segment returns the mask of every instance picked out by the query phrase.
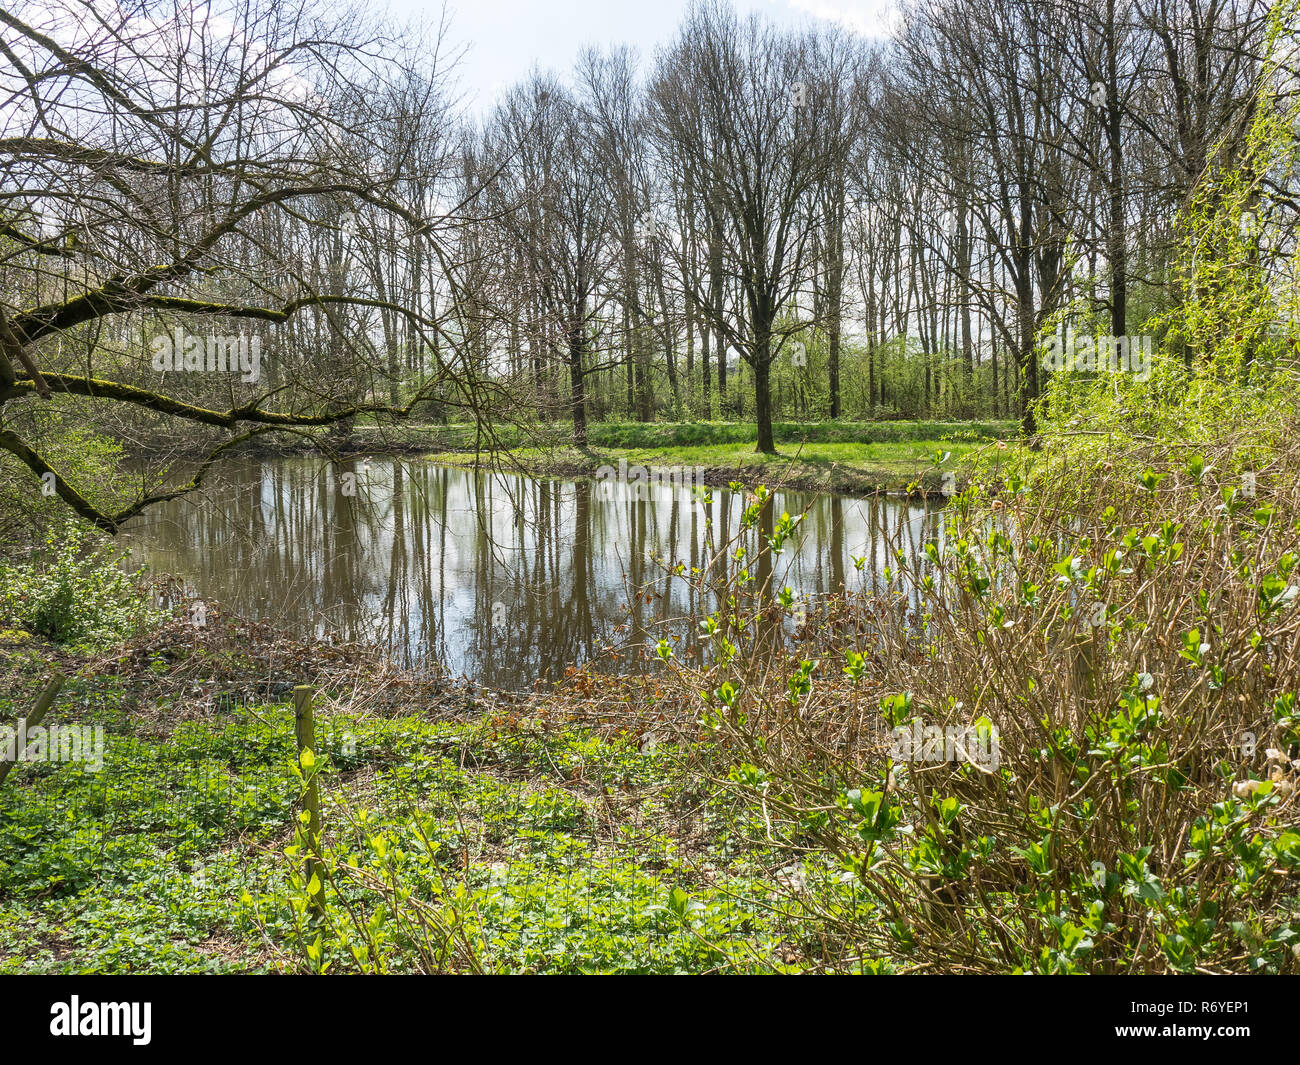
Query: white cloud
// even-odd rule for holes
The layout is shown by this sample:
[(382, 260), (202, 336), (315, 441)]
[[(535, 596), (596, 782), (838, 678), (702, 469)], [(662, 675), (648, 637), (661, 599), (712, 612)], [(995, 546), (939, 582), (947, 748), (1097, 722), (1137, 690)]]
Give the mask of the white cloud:
[(893, 0), (786, 0), (790, 8), (817, 18), (832, 21), (866, 36), (877, 37), (888, 36), (897, 17), (897, 11)]

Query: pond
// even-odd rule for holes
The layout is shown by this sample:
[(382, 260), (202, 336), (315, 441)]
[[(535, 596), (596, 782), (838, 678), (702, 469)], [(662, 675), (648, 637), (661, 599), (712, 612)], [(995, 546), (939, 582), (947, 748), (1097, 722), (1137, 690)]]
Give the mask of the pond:
[[(420, 458), (360, 457), (335, 465), (316, 457), (241, 458), (214, 469), (201, 492), (157, 507), (130, 522), (119, 537), (134, 561), (185, 580), (198, 597), (249, 618), (271, 621), (293, 632), (379, 642), (404, 666), (436, 663), (485, 686), (519, 690), (561, 675), (567, 666), (592, 661), (602, 669), (636, 668), (641, 648), (665, 626), (682, 631), (699, 605), (691, 583), (669, 575), (663, 561), (701, 567), (737, 528), (750, 496), (717, 487), (707, 502), (698, 488), (662, 484), (638, 493), (619, 485), (439, 465)], [(909, 553), (937, 534), (937, 510), (912, 501), (777, 491), (771, 513), (807, 514), (773, 567), (773, 587), (788, 587), (807, 603), (844, 589), (869, 589), (898, 547)]]

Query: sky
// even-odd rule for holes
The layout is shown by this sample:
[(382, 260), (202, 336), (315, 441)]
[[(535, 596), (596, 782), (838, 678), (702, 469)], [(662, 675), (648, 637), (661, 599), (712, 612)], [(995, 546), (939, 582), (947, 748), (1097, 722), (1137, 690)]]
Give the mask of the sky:
[[(690, 0), (448, 0), (450, 23), (447, 43), (454, 49), (470, 46), (458, 69), (460, 85), (472, 110), (485, 113), (504, 89), (525, 77), (533, 64), (564, 74), (571, 70), (578, 52), (586, 45), (628, 44), (636, 48), (644, 61), (652, 57), (656, 47), (673, 39)], [(760, 11), (778, 24), (797, 27), (819, 18), (834, 21), (868, 36), (885, 36), (894, 6), (891, 0), (732, 0), (740, 12)], [(398, 21), (419, 20), (436, 25), (442, 11), (442, 0), (388, 0), (389, 11)]]

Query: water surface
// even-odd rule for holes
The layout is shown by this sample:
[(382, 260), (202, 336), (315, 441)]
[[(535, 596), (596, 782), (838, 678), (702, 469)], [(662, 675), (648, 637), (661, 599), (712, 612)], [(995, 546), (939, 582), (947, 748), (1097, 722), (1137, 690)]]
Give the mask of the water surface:
[[(447, 467), (417, 458), (350, 460), (336, 466), (317, 458), (238, 459), (214, 470), (201, 493), (156, 507), (130, 522), (121, 537), (137, 561), (186, 580), (199, 596), (250, 618), (271, 620), (295, 632), (379, 641), (404, 665), (435, 662), (484, 685), (519, 690), (593, 658), (605, 668), (635, 668), (638, 647), (666, 626), (681, 633), (699, 605), (690, 583), (668, 576), (662, 560), (702, 568), (753, 497), (717, 488), (707, 504), (691, 489), (660, 487), (641, 499), (590, 482)], [(882, 567), (892, 564), (893, 539), (909, 552), (936, 533), (937, 512), (918, 503), (777, 491), (771, 517), (808, 511), (795, 537), (773, 564), (773, 581), (809, 601), (845, 589), (869, 588)], [(604, 648), (634, 649), (612, 660)]]

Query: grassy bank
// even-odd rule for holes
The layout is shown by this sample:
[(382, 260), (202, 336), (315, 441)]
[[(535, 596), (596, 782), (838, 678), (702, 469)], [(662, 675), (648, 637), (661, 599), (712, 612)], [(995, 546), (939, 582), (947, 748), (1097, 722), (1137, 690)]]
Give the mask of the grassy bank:
[[(369, 454), (419, 455), (445, 464), (508, 468), (553, 476), (590, 477), (605, 464), (703, 467), (706, 484), (721, 488), (737, 481), (751, 488), (763, 483), (810, 491), (828, 490), (852, 494), (892, 493), (939, 496), (944, 472), (955, 472), (962, 483), (965, 457), (1016, 438), (1017, 424), (1005, 421), (938, 422), (928, 421), (859, 422), (830, 421), (811, 423), (775, 422), (776, 456), (756, 453), (754, 423), (713, 422), (593, 423), (586, 449), (572, 446), (568, 426), (554, 424), (524, 429), (505, 425), (482, 433), (473, 426), (403, 423), (380, 425), (359, 422), (345, 439), (325, 429), (277, 437), (270, 435), (237, 449), (246, 454), (265, 456), (317, 453), (342, 457)], [(203, 452), (196, 443), (194, 458)]]
[[(777, 444), (871, 444), (928, 443), (933, 441), (980, 442), (1015, 437), (1018, 427), (1014, 421), (923, 421), (913, 420), (858, 422), (837, 420), (817, 422), (774, 422), (773, 431)], [(526, 430), (507, 425), (495, 426), (491, 432), (480, 433), (474, 425), (439, 425), (407, 423), (380, 427), (362, 422), (356, 426), (354, 445), (445, 451), (470, 451), (495, 445), (506, 449), (538, 445), (564, 446), (572, 439), (569, 425), (553, 424)], [(758, 434), (753, 422), (698, 421), (694, 422), (594, 422), (588, 425), (588, 444), (597, 448), (648, 449), (726, 445), (748, 445), (752, 450)]]
[[(340, 454), (383, 453), (420, 454), (432, 461), (458, 465), (497, 466), (559, 476), (593, 476), (602, 465), (617, 465), (621, 459), (634, 466), (703, 468), (706, 483), (721, 488), (736, 480), (750, 487), (765, 483), (812, 491), (827, 490), (856, 494), (888, 492), (938, 496), (944, 472), (953, 471), (964, 481), (963, 460), (973, 453), (1015, 436), (1016, 426), (1010, 422), (935, 422), (913, 421), (859, 423), (855, 422), (776, 423), (777, 455), (764, 455), (754, 451), (755, 427), (750, 423), (597, 423), (590, 426), (588, 447), (580, 450), (568, 443), (567, 431), (554, 426), (526, 433), (512, 427), (501, 427), (491, 436), (478, 434), (472, 426), (397, 425), (384, 427), (360, 425), (345, 442), (318, 435)], [(297, 454), (313, 446), (297, 436), (274, 446), (259, 446), (261, 452)]]
[(426, 455), (429, 461), (456, 465), (489, 464), (560, 476), (594, 476), (602, 466), (618, 467), (620, 462), (650, 468), (699, 468), (706, 484), (722, 488), (735, 481), (751, 488), (761, 484), (805, 490), (865, 494), (884, 492), (940, 496), (945, 472), (955, 473), (959, 484), (966, 479), (965, 460), (971, 455), (996, 444), (933, 439), (904, 442), (782, 444), (775, 455), (758, 454), (750, 444), (667, 445), (621, 448), (594, 445), (583, 451), (568, 446), (549, 449), (521, 448), (485, 459), (467, 452), (437, 452)]
[(163, 625), (118, 660), (82, 660), (10, 631), (4, 653), (8, 669), (0, 720), (16, 717), (53, 664), (75, 673), (55, 708), (58, 721), (104, 729), (103, 765), (95, 773), (73, 763), (21, 764), (0, 792), (0, 973), (165, 973), (419, 970), (421, 937), (405, 921), (414, 905), (388, 907), (389, 892), (411, 892), (470, 945), (455, 968), (478, 971), (663, 973), (797, 969), (816, 964), (791, 921), (790, 873), (773, 874), (790, 861), (753, 842), (763, 835), (757, 812), (728, 799), (700, 772), (713, 756), (707, 744), (683, 748), (649, 739), (657, 716), (636, 681), (595, 715), (579, 684), (565, 693), (519, 701), (477, 700), (434, 679), (369, 675), (367, 686), (388, 698), (355, 700), (336, 677), (319, 677), (317, 740), (325, 827), (328, 919), (311, 918), (294, 836), (302, 791), (291, 708), (281, 702), (224, 698), (228, 684), (267, 672), (266, 650), (240, 650), (238, 625), (194, 648), (184, 625)]

